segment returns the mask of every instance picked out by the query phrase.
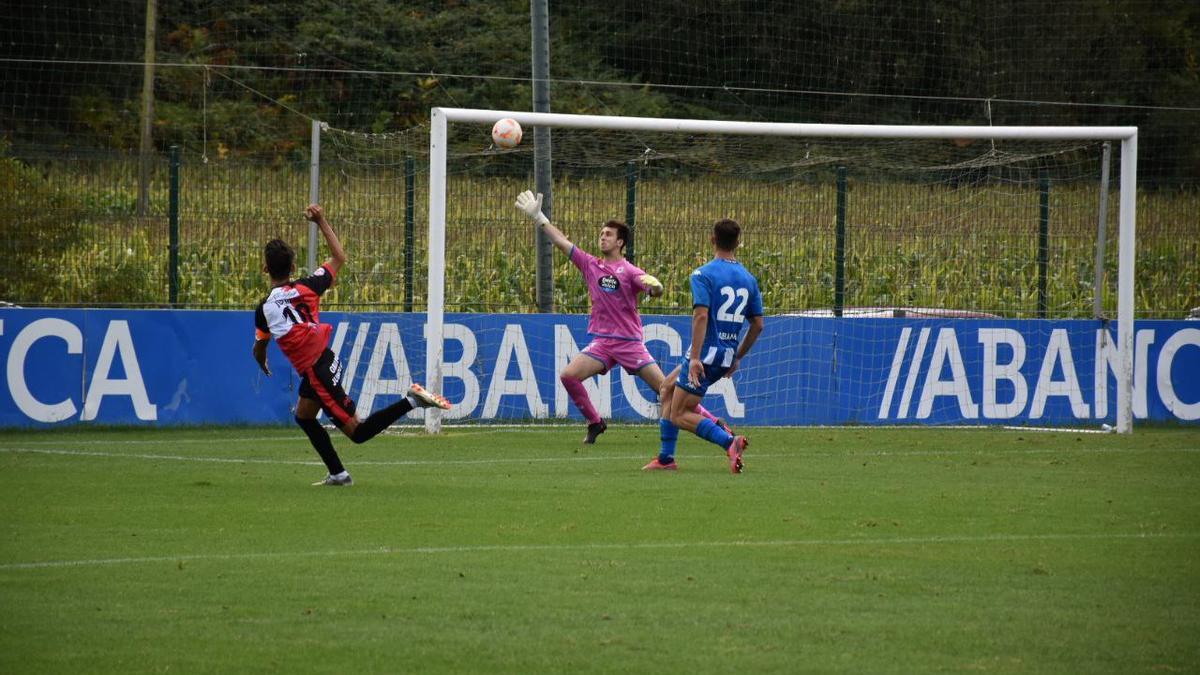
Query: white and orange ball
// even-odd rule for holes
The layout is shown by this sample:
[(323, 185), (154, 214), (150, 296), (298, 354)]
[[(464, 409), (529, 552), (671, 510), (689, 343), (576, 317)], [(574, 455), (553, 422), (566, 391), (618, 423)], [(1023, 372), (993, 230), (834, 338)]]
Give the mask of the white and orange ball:
[(492, 136), (493, 142), (497, 147), (508, 149), (516, 147), (521, 141), (523, 132), (519, 123), (515, 120), (511, 118), (504, 118), (497, 121), (492, 128)]

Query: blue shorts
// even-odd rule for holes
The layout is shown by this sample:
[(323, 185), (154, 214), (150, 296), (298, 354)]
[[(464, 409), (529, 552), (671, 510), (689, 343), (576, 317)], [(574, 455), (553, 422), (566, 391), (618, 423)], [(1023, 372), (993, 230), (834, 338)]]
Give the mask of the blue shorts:
[(690, 361), (689, 357), (683, 357), (676, 385), (680, 388), (692, 394), (703, 397), (709, 388), (725, 375), (729, 369), (718, 365), (704, 365), (704, 373), (697, 388), (689, 383), (689, 371)]

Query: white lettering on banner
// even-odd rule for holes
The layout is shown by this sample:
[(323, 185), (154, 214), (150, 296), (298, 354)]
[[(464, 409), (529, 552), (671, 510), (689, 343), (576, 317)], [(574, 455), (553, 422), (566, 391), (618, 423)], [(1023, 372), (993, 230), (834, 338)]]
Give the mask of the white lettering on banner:
[[(109, 323), (92, 378), (86, 394), (81, 420), (88, 421), (96, 419), (104, 396), (129, 396), (134, 407), (135, 414), (139, 420), (150, 421), (157, 419), (157, 408), (148, 399), (128, 324), (126, 320), (114, 320)], [(112, 367), (114, 356), (118, 351), (125, 371), (125, 379), (110, 379), (109, 374)]]
[(9, 390), (18, 409), (32, 420), (47, 423), (59, 422), (75, 415), (78, 410), (70, 398), (54, 403), (44, 403), (35, 398), (28, 388), (24, 374), (26, 360), (29, 350), (36, 341), (45, 337), (57, 337), (67, 342), (67, 354), (81, 354), (83, 350), (83, 335), (75, 325), (65, 320), (54, 318), (44, 318), (31, 322), (17, 334), (10, 348), (7, 364), (7, 382)]
[[(1024, 409), (1028, 399), (1028, 390), (1026, 382), (1020, 371), (1026, 356), (1025, 340), (1017, 330), (1005, 328), (980, 328), (978, 334), (978, 342), (983, 345), (983, 380), (982, 384), (983, 408), (983, 417), (991, 419), (1010, 419), (1020, 414)], [(999, 404), (996, 399), (997, 385), (998, 380), (1005, 380), (1012, 383), (1014, 390), (1013, 399), (1007, 403)], [(998, 364), (998, 344), (1008, 344), (1014, 353), (1008, 364)]]
[[(108, 324), (92, 378), (86, 391), (81, 420), (90, 421), (97, 418), (103, 399), (107, 396), (129, 396), (138, 420), (152, 421), (157, 419), (157, 406), (149, 401), (127, 321), (115, 320)], [(79, 410), (70, 398), (50, 404), (37, 400), (30, 391), (25, 380), (24, 371), (29, 350), (37, 340), (47, 337), (57, 337), (67, 342), (67, 354), (83, 354), (83, 337), (78, 327), (63, 319), (45, 318), (31, 322), (15, 338), (9, 352), (7, 364), (7, 379), (9, 390), (18, 408), (32, 420), (49, 423), (60, 422), (73, 416)], [(110, 377), (114, 359), (119, 354), (126, 377), (119, 379)]]
[[(1102, 329), (1095, 331), (1094, 408), (1085, 399), (1076, 370), (1068, 329), (1057, 328), (1050, 331), (1031, 398), (1026, 378), (1021, 374), (1028, 352), (1025, 336), (1011, 328), (979, 328), (977, 339), (982, 348), (981, 369), (982, 415), (989, 419), (1012, 419), (1025, 411), (1028, 399), (1028, 419), (1042, 418), (1052, 397), (1063, 397), (1068, 400), (1072, 416), (1077, 419), (1103, 419), (1109, 414), (1109, 388), (1119, 359), (1111, 334)], [(1154, 390), (1170, 415), (1182, 421), (1200, 420), (1200, 400), (1183, 401), (1176, 390), (1176, 382), (1187, 381), (1186, 373), (1177, 381), (1175, 363), (1180, 351), (1190, 347), (1200, 349), (1200, 328), (1185, 328), (1171, 334), (1157, 356), (1153, 389), (1148, 382), (1150, 367), (1149, 347), (1156, 342), (1155, 328), (1136, 331), (1133, 382), (1133, 411), (1136, 418), (1149, 418), (1148, 398)], [(957, 400), (960, 416), (965, 419), (978, 418), (979, 408), (973, 401), (956, 334), (953, 328), (940, 328), (936, 339), (920, 394), (916, 418), (923, 419), (932, 415), (934, 401), (941, 396), (954, 396)], [(879, 409), (879, 419), (887, 419), (907, 354), (912, 331), (905, 326), (899, 334)], [(913, 348), (903, 394), (896, 413), (897, 420), (907, 418), (930, 329), (923, 328)], [(1013, 389), (1011, 400), (1003, 403), (997, 400), (998, 381), (1009, 381)], [(1009, 345), (1013, 355), (1006, 363), (1000, 363), (999, 344)], [(951, 372), (950, 379), (941, 379), (947, 363)]]
[(638, 383), (641, 379), (639, 375), (629, 373), (618, 366), (619, 376), (622, 392), (627, 402), (636, 414), (647, 419), (656, 419), (660, 417), (658, 405), (658, 394), (653, 395), (653, 402), (642, 395)]
[[(449, 378), (457, 378), (464, 382), (464, 395), (462, 400), (453, 403), (451, 410), (442, 413), (445, 419), (458, 419), (465, 418), (473, 414), (480, 398), (480, 385), (478, 377), (471, 367), (478, 359), (478, 346), (475, 334), (466, 325), (445, 323), (443, 327), (443, 339), (458, 341), (462, 346), (462, 355), (458, 360), (451, 362), (443, 361), (443, 391), (445, 390), (444, 381)], [(443, 355), (448, 352), (444, 348)]]
[(1167, 409), (1178, 418), (1185, 421), (1200, 419), (1200, 400), (1189, 403), (1181, 401), (1176, 394), (1172, 379), (1172, 367), (1174, 359), (1180, 349), (1186, 346), (1200, 347), (1200, 329), (1187, 328), (1179, 331), (1167, 339), (1159, 355), (1157, 371), (1157, 384), (1160, 397)]
[[(380, 324), (379, 332), (370, 351), (370, 361), (363, 379), (356, 376), (372, 325), (368, 322), (359, 322), (348, 357), (343, 358), (341, 353), (353, 328), (349, 322), (340, 322), (335, 328), (330, 347), (344, 362), (343, 388), (358, 400), (360, 417), (370, 413), (376, 396), (402, 393), (409, 380), (409, 366), (400, 333), (394, 323)], [(540, 398), (540, 389), (536, 389), (531, 358), (520, 324), (508, 324), (494, 363), (494, 370), (483, 410), (478, 412), (482, 418), (494, 417), (504, 396), (521, 395), (526, 397), (531, 415), (549, 416), (550, 411)], [(458, 340), (463, 346), (461, 356), (455, 361), (443, 361), (443, 378), (458, 378), (464, 382), (464, 395), (446, 415), (446, 419), (460, 419), (476, 414), (481, 394), (480, 379), (474, 368), (479, 362), (478, 342), (474, 332), (463, 324), (444, 324), (444, 340)], [(656, 395), (645, 397), (638, 385), (639, 378), (620, 370), (622, 392), (631, 408), (644, 419), (658, 419), (660, 412)], [(585, 381), (584, 386), (602, 416), (609, 417), (612, 413), (612, 371)], [(567, 325), (555, 325), (554, 372), (559, 373), (580, 351)], [(680, 334), (665, 323), (645, 326), (645, 340), (666, 342), (671, 358), (683, 354)], [(744, 417), (745, 409), (731, 380), (722, 380), (709, 389), (710, 393), (723, 396), (730, 418)], [(571, 404), (564, 388), (556, 376), (553, 415), (566, 418)], [(511, 381), (504, 379), (514, 355), (517, 360), (520, 378)], [(398, 378), (385, 380), (379, 378), (390, 362)], [(353, 390), (355, 380), (361, 380), (361, 390)], [(670, 370), (673, 364), (659, 364)], [(409, 416), (419, 416), (421, 411), (415, 411)]]
[[(1089, 406), (1083, 400), (1073, 361), (1067, 331), (1061, 328), (1052, 330), (1047, 346), (1047, 350), (1042, 362), (1037, 383), (1035, 387), (1029, 417), (1036, 420), (1043, 416), (1045, 405), (1050, 396), (1065, 396), (1069, 400), (1073, 416), (1078, 419), (1088, 418), (1090, 414)], [(1054, 380), (1053, 375), (1056, 363), (1061, 364), (1063, 380)]]
[[(370, 415), (376, 395), (405, 395), (412, 380), (410, 369), (396, 323), (386, 322), (380, 324), (379, 332), (371, 352), (371, 356), (357, 403), (357, 414), (360, 419)], [(385, 357), (389, 358), (396, 376), (390, 380), (382, 378)]]
[(345, 337), (350, 325), (348, 322), (339, 322), (330, 349), (344, 364), (342, 387), (344, 391), (351, 392), (361, 357), (370, 329), (370, 322), (360, 322), (348, 358), (343, 359), (341, 353)]
[[(939, 331), (923, 387), (916, 418), (924, 419), (930, 416), (934, 399), (940, 396), (954, 396), (957, 400), (961, 417), (968, 419), (978, 418), (978, 405), (973, 402), (954, 328), (943, 328)], [(941, 380), (941, 373), (947, 359), (951, 369), (951, 380)]]
[[(1108, 390), (1109, 374), (1114, 376), (1118, 361), (1117, 347), (1112, 335), (1107, 333), (1104, 329), (1097, 329), (1096, 334), (1094, 385), (1094, 414), (1096, 419), (1102, 419), (1108, 416)], [(1145, 419), (1148, 415), (1147, 392), (1148, 364), (1148, 347), (1155, 342), (1155, 329), (1143, 329), (1136, 332), (1135, 344), (1134, 377), (1132, 391), (1133, 417)]]
[[(519, 324), (507, 324), (505, 328), (481, 417), (488, 419), (495, 417), (502, 397), (509, 395), (524, 396), (531, 416), (535, 418), (544, 418), (548, 416), (548, 408), (541, 398), (522, 328)], [(507, 380), (507, 373), (510, 363), (515, 355), (520, 375), (518, 380)]]
[[(638, 384), (641, 379), (639, 375), (632, 375), (621, 369), (621, 381), (622, 391), (626, 400), (630, 406), (637, 414), (646, 419), (659, 419), (661, 415), (658, 392), (654, 392), (649, 400), (643, 396)], [(646, 324), (643, 329), (645, 342), (660, 341), (666, 343), (669, 355), (673, 361), (682, 354), (682, 341), (677, 331), (662, 323)], [(658, 364), (661, 369), (665, 371), (664, 375), (668, 375), (673, 366), (670, 362)]]
[[(554, 342), (555, 346), (554, 361), (554, 417), (565, 418), (569, 413), (569, 397), (558, 375), (581, 351), (567, 326), (557, 323), (554, 328)], [(589, 378), (583, 382), (585, 390), (600, 416), (606, 418), (611, 417), (612, 404), (611, 387), (611, 371), (593, 378)]]
[(881, 402), (878, 415), (878, 419), (886, 419), (888, 415), (906, 350), (911, 331), (911, 327), (905, 326), (901, 332), (889, 371), (889, 376)]
[(921, 328), (907, 376), (897, 416), (899, 419), (908, 417), (911, 400), (917, 377), (922, 361), (930, 330), (929, 328)]
[(745, 418), (745, 404), (739, 400), (732, 378), (723, 378), (720, 379), (707, 390), (708, 395), (716, 395), (722, 397), (730, 418)]

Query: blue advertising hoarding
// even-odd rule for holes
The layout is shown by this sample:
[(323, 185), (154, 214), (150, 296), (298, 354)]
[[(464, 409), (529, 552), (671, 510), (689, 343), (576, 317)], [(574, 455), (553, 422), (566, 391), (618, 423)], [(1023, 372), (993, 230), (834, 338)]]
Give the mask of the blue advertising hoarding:
[[(992, 424), (1093, 426), (1116, 421), (1115, 328), (1084, 320), (917, 319), (766, 317), (766, 330), (738, 373), (712, 388), (704, 404), (713, 412), (747, 425), (881, 424)], [(282, 424), (290, 422), (299, 381), (276, 347), (268, 349), (273, 377), (262, 375), (251, 357), (252, 313), (231, 311), (0, 309), (0, 363), (5, 364), (0, 396), (0, 427), (41, 427), (80, 423), (127, 425), (234, 424)], [(491, 421), (579, 417), (556, 374), (587, 342), (585, 315), (448, 314), (446, 321), (443, 394), (455, 405), (448, 418)], [(326, 312), (321, 317), (335, 327), (331, 346), (344, 364), (347, 391), (358, 401), (360, 416), (397, 399), (412, 381), (425, 382), (424, 314), (354, 314)], [(1186, 423), (1200, 422), (1200, 322), (1138, 321), (1135, 328), (1134, 420)], [(631, 421), (657, 419), (656, 396), (636, 377), (619, 371), (595, 378), (586, 385), (601, 415)], [(644, 316), (647, 346), (666, 372), (678, 364), (686, 344), (691, 319), (686, 316)]]

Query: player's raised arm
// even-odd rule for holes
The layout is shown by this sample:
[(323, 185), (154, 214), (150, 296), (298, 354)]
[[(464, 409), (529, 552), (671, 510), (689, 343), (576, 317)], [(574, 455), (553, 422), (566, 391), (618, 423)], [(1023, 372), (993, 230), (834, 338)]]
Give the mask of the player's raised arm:
[(325, 264), (337, 275), (342, 265), (346, 263), (348, 259), (339, 239), (324, 215), (322, 207), (318, 204), (310, 204), (305, 211), (306, 217), (317, 224), (330, 248), (332, 257)]
[(543, 194), (539, 193), (535, 197), (532, 191), (527, 190), (518, 195), (515, 206), (537, 225), (541, 227), (557, 248), (569, 256), (573, 245), (559, 229), (552, 224), (542, 211)]

